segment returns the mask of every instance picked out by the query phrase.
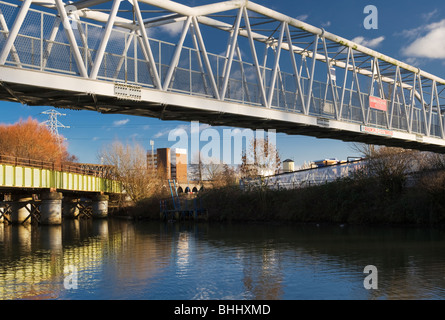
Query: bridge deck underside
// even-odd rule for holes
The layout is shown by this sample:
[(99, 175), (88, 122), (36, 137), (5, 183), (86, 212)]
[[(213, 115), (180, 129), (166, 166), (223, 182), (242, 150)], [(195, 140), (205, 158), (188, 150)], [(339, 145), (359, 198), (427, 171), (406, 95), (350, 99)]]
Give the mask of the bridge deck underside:
[[(335, 139), (347, 142), (359, 142), (371, 144), (408, 148), (441, 153), (445, 153), (445, 146), (430, 144), (419, 141), (396, 139), (389, 136), (369, 134), (356, 131), (350, 131), (317, 125), (317, 117), (308, 117), (313, 119), (312, 123), (289, 121), (281, 119), (260, 118), (254, 110), (264, 111), (264, 107), (239, 105), (243, 107), (252, 109), (254, 115), (245, 115), (238, 113), (234, 113), (195, 108), (172, 104), (146, 101), (128, 101), (111, 96), (86, 94), (82, 92), (69, 92), (14, 83), (5, 83), (4, 87), (0, 87), (0, 99), (25, 103), (29, 105), (51, 105), (56, 107), (100, 112), (104, 114), (124, 114), (157, 118), (162, 120), (197, 121), (215, 126), (231, 126), (243, 128), (271, 130), (292, 135), (303, 135), (326, 139)], [(221, 102), (222, 108), (228, 103)], [(207, 99), (202, 99), (204, 104)], [(358, 125), (356, 130), (361, 130)], [(11, 91), (15, 92), (13, 97)], [(172, 95), (181, 95), (170, 93)]]

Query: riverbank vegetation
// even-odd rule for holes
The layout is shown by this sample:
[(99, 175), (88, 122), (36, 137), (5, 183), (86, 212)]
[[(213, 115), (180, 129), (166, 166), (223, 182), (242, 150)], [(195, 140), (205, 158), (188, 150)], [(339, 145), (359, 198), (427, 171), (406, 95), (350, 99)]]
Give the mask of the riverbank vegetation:
[[(241, 190), (239, 183), (232, 177), (228, 177), (228, 170), (222, 174), (218, 183), (198, 194), (203, 207), (208, 210), (208, 220), (218, 222), (314, 223), (363, 224), (443, 225), (445, 221), (445, 156), (436, 154), (395, 148), (367, 146), (360, 145), (361, 151), (367, 160), (362, 167), (349, 177), (321, 185), (286, 190), (270, 188), (266, 185), (259, 185)], [(159, 199), (172, 198), (169, 193), (158, 192), (136, 200), (132, 205), (125, 208), (125, 215), (140, 219), (159, 219)], [(197, 195), (184, 195), (186, 197), (193, 197)]]
[(127, 203), (123, 206), (128, 206), (128, 202), (136, 204), (145, 199), (156, 197), (161, 189), (165, 174), (160, 170), (147, 166), (147, 155), (144, 148), (138, 143), (129, 144), (117, 140), (105, 146), (99, 151), (98, 158), (106, 165), (113, 167), (113, 174), (116, 180), (122, 182), (122, 187), (125, 191), (129, 201), (121, 200)]
[(236, 186), (207, 190), (202, 196), (204, 206), (208, 209), (210, 220), (221, 221), (264, 221), (314, 223), (385, 224), (445, 224), (445, 157), (440, 155), (396, 148), (364, 146), (362, 151), (367, 158), (366, 164), (350, 177), (321, 185), (289, 190), (277, 190), (263, 186), (241, 191)]
[(426, 178), (419, 181), (417, 185), (398, 189), (384, 189), (377, 178), (367, 178), (358, 180), (350, 179), (344, 179), (324, 185), (308, 187), (303, 189), (281, 190), (260, 189), (241, 192), (235, 187), (209, 190), (202, 195), (203, 203), (209, 214), (209, 219), (215, 221), (255, 221), (317, 223), (381, 224), (445, 224), (445, 194), (443, 186), (445, 181), (445, 173), (432, 180)]

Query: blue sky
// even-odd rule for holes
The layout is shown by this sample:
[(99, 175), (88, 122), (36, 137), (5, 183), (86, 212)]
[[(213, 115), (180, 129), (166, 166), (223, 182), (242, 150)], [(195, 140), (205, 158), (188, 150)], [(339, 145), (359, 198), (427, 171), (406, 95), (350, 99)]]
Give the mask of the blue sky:
[[(332, 1), (320, 0), (314, 1), (278, 0), (274, 1), (257, 0), (256, 2), (316, 26), (324, 28), (330, 32), (363, 44), (385, 54), (414, 65), (440, 77), (445, 77), (445, 1), (406, 1), (396, 0), (388, 1), (354, 0)], [(98, 150), (117, 139), (124, 141), (136, 141), (146, 148), (150, 148), (150, 140), (155, 140), (155, 148), (170, 147), (175, 143), (168, 140), (168, 131), (176, 128), (189, 126), (189, 123), (176, 121), (163, 121), (150, 118), (121, 115), (105, 115), (90, 111), (58, 110), (67, 115), (58, 119), (70, 129), (60, 129), (60, 134), (66, 137), (69, 152), (77, 156), (81, 162), (98, 162)], [(277, 145), (282, 159), (292, 158), (299, 165), (309, 161), (325, 158), (345, 159), (349, 156), (357, 155), (349, 143), (334, 140), (277, 134)], [(30, 106), (0, 101), (0, 123), (13, 123), (30, 116), (44, 122), (48, 118), (40, 113), (51, 108)], [(378, 10), (378, 30), (368, 30), (364, 28), (363, 22), (367, 15), (363, 13), (364, 7), (370, 4), (375, 5)], [(178, 2), (193, 6), (215, 1), (182, 0)]]

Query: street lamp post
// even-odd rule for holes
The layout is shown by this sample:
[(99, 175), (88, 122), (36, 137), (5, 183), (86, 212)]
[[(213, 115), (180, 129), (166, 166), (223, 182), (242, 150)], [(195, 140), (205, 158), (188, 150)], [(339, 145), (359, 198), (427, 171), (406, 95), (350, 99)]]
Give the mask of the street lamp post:
[(154, 173), (154, 140), (150, 140), (151, 151), (152, 165), (152, 169)]

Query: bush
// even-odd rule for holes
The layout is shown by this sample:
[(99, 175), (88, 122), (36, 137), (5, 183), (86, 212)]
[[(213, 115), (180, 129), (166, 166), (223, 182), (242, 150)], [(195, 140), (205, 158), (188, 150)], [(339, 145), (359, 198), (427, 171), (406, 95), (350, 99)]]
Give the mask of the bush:
[(394, 188), (389, 193), (387, 189), (381, 188), (381, 178), (373, 177), (357, 179), (343, 179), (328, 184), (300, 189), (286, 190), (256, 189), (243, 191), (236, 187), (207, 190), (202, 194), (203, 204), (209, 213), (209, 219), (215, 221), (239, 221), (268, 222), (273, 221), (307, 223), (392, 224), (436, 224), (445, 222), (445, 171), (437, 180), (427, 179), (422, 183), (439, 184), (438, 188), (431, 184), (429, 188), (419, 184), (409, 187), (405, 186)]

